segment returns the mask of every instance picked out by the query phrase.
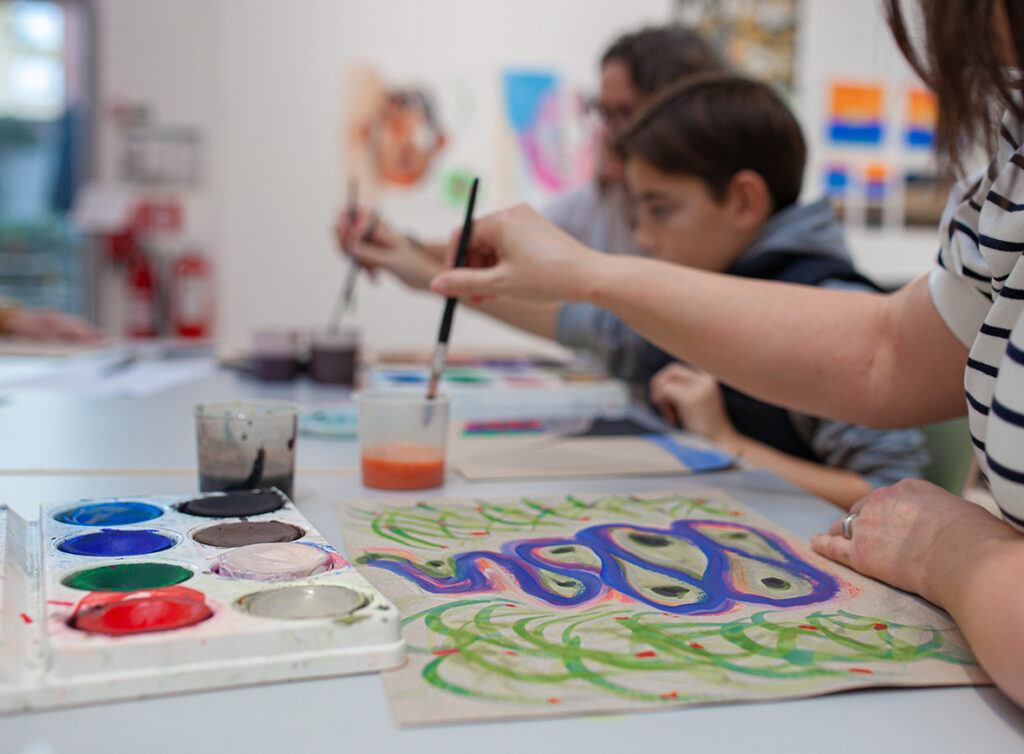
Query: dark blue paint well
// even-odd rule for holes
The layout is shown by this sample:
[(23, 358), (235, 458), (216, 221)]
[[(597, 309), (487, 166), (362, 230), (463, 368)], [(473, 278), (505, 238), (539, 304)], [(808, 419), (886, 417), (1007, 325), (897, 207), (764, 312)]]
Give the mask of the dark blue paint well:
[(56, 520), (62, 523), (85, 526), (117, 526), (138, 523), (155, 519), (163, 514), (163, 510), (155, 505), (131, 501), (122, 502), (118, 501), (86, 504), (70, 510), (63, 511), (55, 516)]
[(104, 557), (116, 557), (142, 555), (161, 551), (172, 547), (176, 542), (170, 537), (152, 530), (129, 529), (125, 530), (113, 529), (102, 529), (100, 531), (73, 537), (62, 542), (57, 548), (70, 554)]

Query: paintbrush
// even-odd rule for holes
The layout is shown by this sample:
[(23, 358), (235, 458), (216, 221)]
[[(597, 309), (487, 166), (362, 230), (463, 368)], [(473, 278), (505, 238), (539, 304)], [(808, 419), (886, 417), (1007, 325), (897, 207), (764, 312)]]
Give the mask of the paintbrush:
[[(326, 331), (333, 334), (339, 331), (342, 317), (349, 308), (354, 290), (355, 285), (361, 265), (354, 257), (351, 261), (343, 286), (339, 291)], [(350, 178), (348, 186), (348, 200), (347, 213), (350, 226), (354, 227), (358, 218), (358, 181), (354, 178)], [(379, 215), (374, 211), (370, 217), (366, 231), (362, 235), (359, 240), (367, 240), (372, 238), (379, 222)]]
[[(436, 398), (439, 383), (445, 364), (448, 346), (449, 337), (457, 299), (453, 297), (447, 297), (437, 342), (431, 363), (431, 370), (427, 393), (428, 402)], [(464, 265), (472, 224), (472, 219), (479, 182), (479, 178), (474, 178), (470, 191), (464, 223), (459, 240), (453, 265), (456, 268)], [(429, 412), (425, 416), (425, 423), (429, 422)]]

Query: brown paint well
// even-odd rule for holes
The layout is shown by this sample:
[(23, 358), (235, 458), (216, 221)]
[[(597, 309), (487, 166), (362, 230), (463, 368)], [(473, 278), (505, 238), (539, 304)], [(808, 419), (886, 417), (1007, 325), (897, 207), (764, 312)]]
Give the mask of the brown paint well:
[(208, 526), (192, 534), (194, 540), (206, 545), (224, 548), (240, 547), (253, 544), (287, 542), (301, 538), (305, 533), (302, 529), (296, 526), (278, 521), (254, 522), (242, 521)]

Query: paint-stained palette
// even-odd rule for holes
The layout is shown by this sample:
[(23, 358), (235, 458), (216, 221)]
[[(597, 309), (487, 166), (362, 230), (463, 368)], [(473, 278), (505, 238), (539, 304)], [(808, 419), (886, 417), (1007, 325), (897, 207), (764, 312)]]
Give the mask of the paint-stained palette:
[(0, 713), (222, 687), (374, 671), (402, 664), (405, 654), (398, 611), (339, 555), (277, 489), (187, 496), (101, 500), (42, 508), (39, 522), (27, 522), (0, 505)]

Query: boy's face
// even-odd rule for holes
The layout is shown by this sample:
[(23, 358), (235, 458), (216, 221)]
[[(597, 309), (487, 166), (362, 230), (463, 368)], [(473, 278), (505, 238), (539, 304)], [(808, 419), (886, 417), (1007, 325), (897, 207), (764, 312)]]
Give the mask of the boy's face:
[(723, 272), (745, 249), (752, 240), (749, 230), (737, 221), (735, 211), (728, 195), (721, 201), (715, 199), (704, 181), (690, 176), (663, 173), (639, 157), (630, 157), (626, 165), (626, 179), (635, 204), (636, 222), (634, 240), (637, 246), (658, 259), (713, 272)]

